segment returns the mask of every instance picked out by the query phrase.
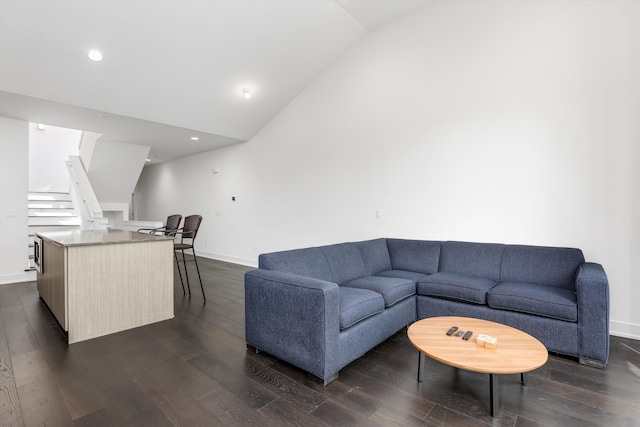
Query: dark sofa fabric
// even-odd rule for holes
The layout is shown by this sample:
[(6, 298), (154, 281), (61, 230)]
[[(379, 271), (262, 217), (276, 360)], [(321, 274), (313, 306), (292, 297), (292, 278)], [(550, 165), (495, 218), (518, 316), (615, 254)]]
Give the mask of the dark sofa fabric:
[(339, 370), (417, 319), (447, 315), (474, 317), (503, 323), (520, 329), (536, 337), (551, 351), (578, 357), (581, 362), (605, 366), (609, 351), (609, 285), (602, 265), (586, 262), (580, 249), (485, 243), (428, 241), (380, 238), (366, 241), (284, 251), (259, 255), (259, 268), (245, 273), (246, 341), (248, 345), (288, 362), (322, 379), (326, 385), (338, 376)]

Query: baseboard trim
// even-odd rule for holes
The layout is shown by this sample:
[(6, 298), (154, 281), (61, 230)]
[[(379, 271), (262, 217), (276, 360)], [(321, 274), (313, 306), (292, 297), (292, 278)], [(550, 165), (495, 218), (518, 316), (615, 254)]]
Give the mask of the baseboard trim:
[(610, 321), (610, 334), (616, 336), (620, 337), (633, 339), (640, 340), (640, 325), (624, 322), (614, 321)]
[(32, 281), (36, 280), (36, 275), (35, 271), (25, 271), (25, 272), (13, 274), (6, 274), (0, 276), (0, 285), (5, 285)]
[(200, 256), (211, 259), (238, 264), (246, 266), (251, 267), (257, 268), (257, 261), (249, 259), (234, 257), (218, 254), (208, 252), (200, 250), (197, 250), (197, 255)]

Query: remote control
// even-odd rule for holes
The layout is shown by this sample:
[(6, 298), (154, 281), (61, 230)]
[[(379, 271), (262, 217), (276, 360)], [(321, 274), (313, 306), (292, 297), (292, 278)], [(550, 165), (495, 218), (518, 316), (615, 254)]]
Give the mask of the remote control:
[(456, 337), (460, 337), (466, 332), (464, 331), (460, 331), (456, 333), (455, 336)]
[(473, 332), (471, 331), (467, 331), (462, 338), (463, 340), (467, 340), (472, 336)]
[(458, 331), (458, 327), (456, 326), (452, 326), (447, 332), (446, 334), (449, 336), (451, 336), (457, 329)]

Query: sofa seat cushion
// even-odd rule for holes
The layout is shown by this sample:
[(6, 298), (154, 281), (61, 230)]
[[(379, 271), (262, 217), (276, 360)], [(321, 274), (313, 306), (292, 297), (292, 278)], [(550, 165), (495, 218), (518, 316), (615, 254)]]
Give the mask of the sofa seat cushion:
[(487, 292), (487, 303), (492, 308), (516, 311), (548, 317), (573, 322), (577, 322), (577, 297), (573, 291), (559, 287), (516, 282), (501, 282)]
[(471, 276), (458, 273), (444, 272), (440, 272), (425, 277), (418, 282), (417, 287), (417, 294), (449, 299), (478, 304), (487, 304), (486, 295), (487, 291), (496, 285), (495, 281), (484, 278)]
[(370, 290), (380, 294), (384, 300), (385, 307), (389, 307), (406, 298), (415, 295), (416, 286), (414, 282), (410, 280), (399, 278), (374, 276), (370, 276), (350, 281), (341, 285), (341, 287), (345, 287)]
[(341, 286), (339, 287), (340, 303), (340, 330), (344, 330), (365, 319), (381, 312), (384, 310), (384, 301), (381, 294), (364, 289), (360, 289)]
[(419, 282), (423, 278), (426, 276), (424, 273), (402, 270), (385, 270), (387, 271), (382, 271), (376, 274), (376, 276), (398, 278), (410, 280), (415, 283)]

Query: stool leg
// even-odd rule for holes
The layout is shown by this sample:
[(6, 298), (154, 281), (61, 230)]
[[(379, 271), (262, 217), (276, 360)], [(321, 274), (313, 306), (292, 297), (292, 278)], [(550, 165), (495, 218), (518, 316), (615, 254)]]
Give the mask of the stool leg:
[(182, 276), (181, 271), (179, 264), (179, 262), (176, 251), (174, 249), (174, 256), (179, 274), (180, 279), (182, 288), (183, 290), (183, 295), (186, 295), (186, 293)]
[(187, 288), (189, 292), (190, 297), (191, 295), (190, 284), (188, 276), (188, 271), (185, 257), (184, 250), (181, 250), (182, 254), (182, 258), (184, 266), (185, 271), (185, 275), (187, 283)]
[(201, 287), (204, 302), (206, 302), (206, 297), (204, 291), (203, 284), (201, 278), (197, 261), (197, 257), (194, 248), (192, 248), (195, 263), (199, 280)]

